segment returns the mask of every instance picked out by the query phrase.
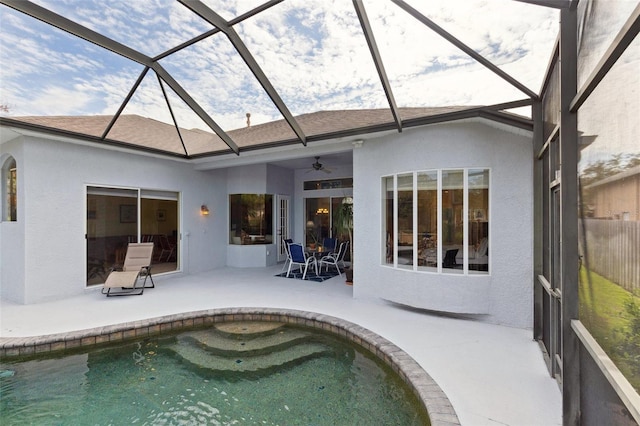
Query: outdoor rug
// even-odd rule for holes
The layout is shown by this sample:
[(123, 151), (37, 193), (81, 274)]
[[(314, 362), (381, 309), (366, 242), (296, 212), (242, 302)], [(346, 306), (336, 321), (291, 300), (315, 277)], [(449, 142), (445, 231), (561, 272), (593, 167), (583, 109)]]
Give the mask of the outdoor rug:
[[(338, 275), (338, 273), (334, 268), (327, 271), (321, 271), (317, 277), (314, 270), (309, 270), (304, 280), (307, 281), (322, 282)], [(298, 279), (302, 279), (303, 273), (296, 270), (295, 272), (293, 271), (290, 273), (288, 278)], [(277, 277), (286, 277), (287, 274), (286, 271), (279, 274), (274, 275)], [(341, 272), (345, 272), (342, 269)]]

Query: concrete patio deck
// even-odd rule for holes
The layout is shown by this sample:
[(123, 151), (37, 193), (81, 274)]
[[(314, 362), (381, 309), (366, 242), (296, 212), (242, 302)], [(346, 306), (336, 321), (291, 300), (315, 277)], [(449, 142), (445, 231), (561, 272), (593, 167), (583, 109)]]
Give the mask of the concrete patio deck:
[(410, 310), (378, 299), (352, 299), (353, 288), (337, 277), (321, 283), (274, 277), (281, 270), (279, 266), (268, 268), (242, 269), (226, 268), (195, 275), (172, 274), (154, 277), (157, 286), (138, 297), (107, 298), (96, 289), (88, 289), (84, 295), (40, 304), (20, 305), (4, 301), (0, 302), (0, 337), (28, 337), (74, 331), (186, 312), (229, 307), (261, 307), (291, 309), (315, 312), (342, 318), (366, 328), (393, 342), (414, 358), (444, 391), (453, 405), (462, 425), (531, 425), (548, 426), (561, 424), (561, 394), (557, 384), (548, 374), (541, 352), (530, 331), (486, 324), (470, 319), (455, 318)]

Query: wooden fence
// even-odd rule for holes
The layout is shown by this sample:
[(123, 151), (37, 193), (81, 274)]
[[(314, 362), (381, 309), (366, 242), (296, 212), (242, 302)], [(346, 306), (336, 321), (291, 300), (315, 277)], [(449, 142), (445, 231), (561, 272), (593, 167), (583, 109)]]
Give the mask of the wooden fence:
[(630, 291), (640, 291), (640, 222), (636, 221), (606, 220), (596, 219), (584, 219), (584, 223), (580, 223), (581, 244), (580, 251), (582, 255), (586, 254), (589, 257), (583, 260), (583, 264), (598, 274)]

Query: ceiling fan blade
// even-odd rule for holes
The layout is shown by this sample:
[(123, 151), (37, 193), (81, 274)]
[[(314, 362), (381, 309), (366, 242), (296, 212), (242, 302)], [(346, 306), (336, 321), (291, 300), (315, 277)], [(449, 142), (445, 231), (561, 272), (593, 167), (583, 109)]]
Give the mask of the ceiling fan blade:
[(320, 169), (320, 170), (328, 174), (330, 174), (332, 171), (331, 170), (326, 168), (324, 168)]

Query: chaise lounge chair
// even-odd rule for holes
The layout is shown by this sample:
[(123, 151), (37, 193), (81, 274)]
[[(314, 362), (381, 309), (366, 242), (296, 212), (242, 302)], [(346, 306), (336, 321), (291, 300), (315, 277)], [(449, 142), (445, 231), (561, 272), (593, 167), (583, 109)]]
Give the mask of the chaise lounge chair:
[[(150, 243), (129, 243), (128, 246), (124, 263), (122, 270), (115, 270), (111, 271), (104, 284), (102, 292), (108, 296), (142, 295), (145, 288), (153, 288), (155, 287), (151, 273), (151, 265), (154, 243)], [(151, 281), (151, 286), (146, 286), (147, 278)], [(138, 284), (142, 279), (142, 285)]]

